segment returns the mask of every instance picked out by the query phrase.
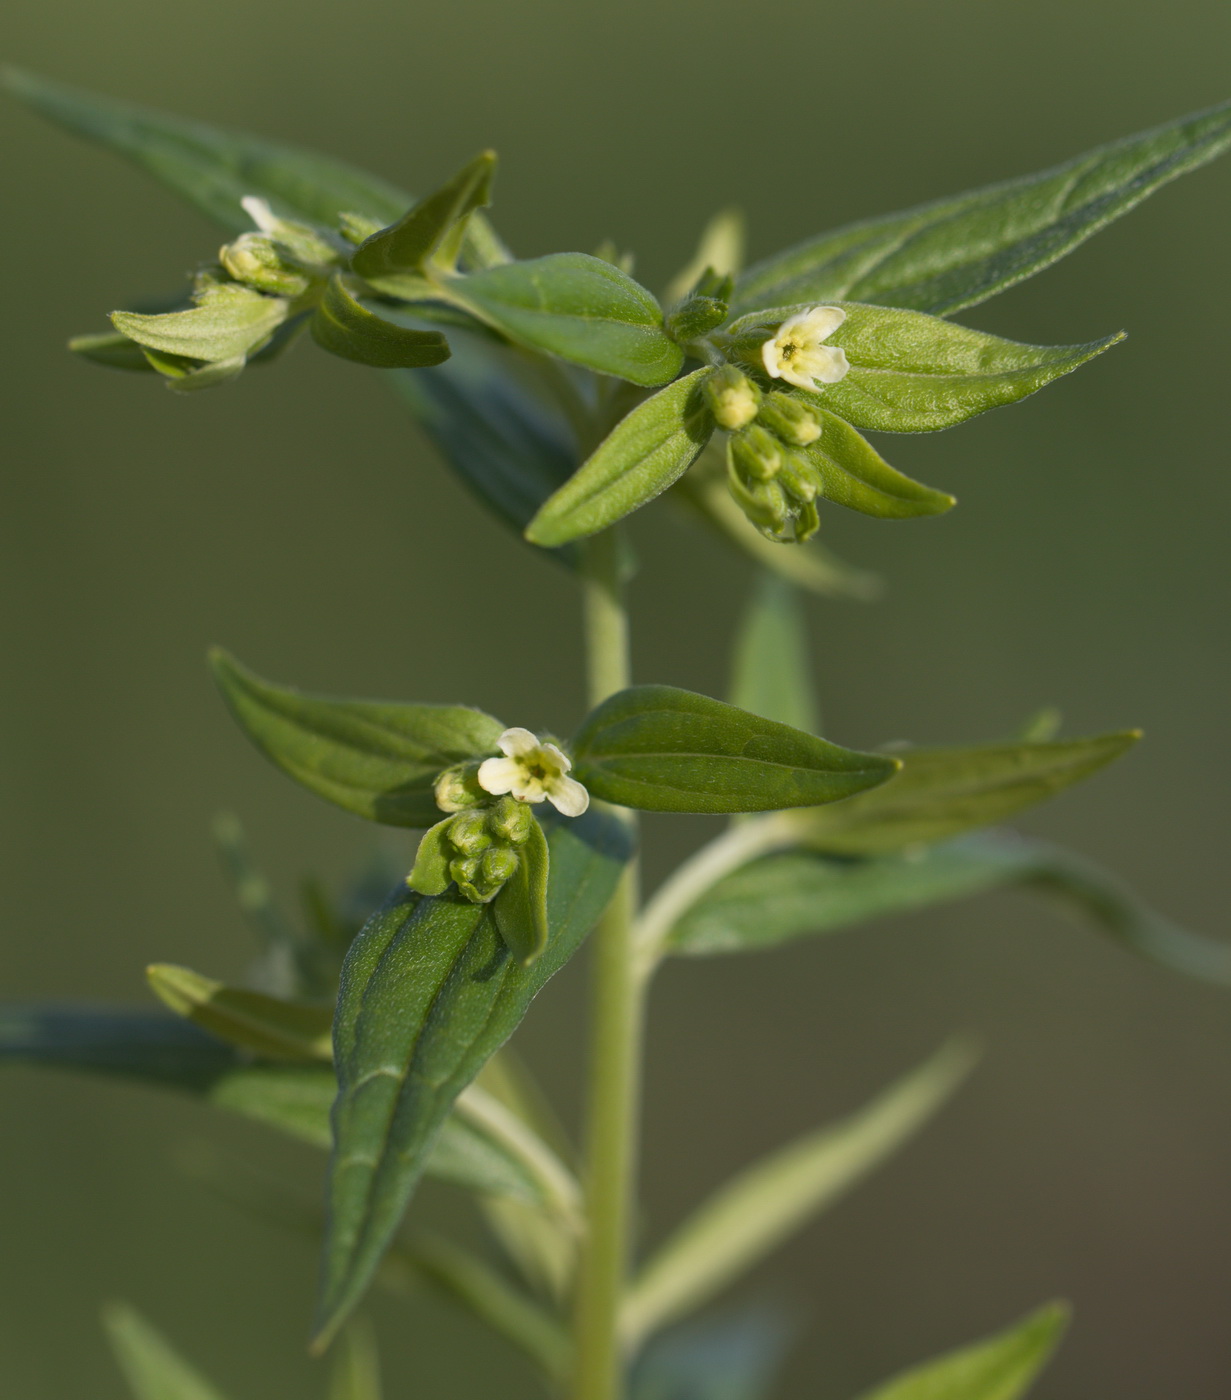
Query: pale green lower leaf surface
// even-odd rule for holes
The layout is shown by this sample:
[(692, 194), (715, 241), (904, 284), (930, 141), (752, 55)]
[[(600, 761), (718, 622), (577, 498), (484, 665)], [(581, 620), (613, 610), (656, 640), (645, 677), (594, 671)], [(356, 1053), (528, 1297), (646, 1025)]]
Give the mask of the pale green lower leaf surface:
[(973, 1057), (969, 1046), (955, 1042), (847, 1119), (805, 1137), (743, 1171), (706, 1201), (653, 1255), (632, 1282), (622, 1315), (622, 1330), (628, 1343), (635, 1346), (665, 1325), (697, 1309), (847, 1191), (895, 1151), (932, 1116), (970, 1069)]
[(176, 1352), (166, 1340), (135, 1310), (123, 1304), (113, 1304), (104, 1311), (103, 1320), (111, 1346), (135, 1400), (223, 1400), (222, 1394)]
[(760, 578), (745, 609), (735, 645), (730, 692), (730, 702), (740, 708), (809, 733), (820, 733), (819, 713), (811, 678), (804, 616), (796, 593), (778, 576), (767, 573)]
[(1027, 1316), (1023, 1321), (985, 1341), (961, 1349), (903, 1373), (863, 1395), (859, 1400), (1020, 1400), (1049, 1359), (1066, 1329), (1070, 1310), (1061, 1303), (1052, 1303)]

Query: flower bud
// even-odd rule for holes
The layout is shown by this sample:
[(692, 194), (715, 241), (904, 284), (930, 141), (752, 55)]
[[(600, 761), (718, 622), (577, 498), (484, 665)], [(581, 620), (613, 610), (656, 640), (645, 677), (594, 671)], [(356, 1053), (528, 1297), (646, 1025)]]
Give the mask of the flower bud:
[(479, 785), (477, 775), (480, 764), (477, 760), (455, 765), (441, 773), (435, 783), (435, 798), (437, 806), (444, 812), (457, 812), (486, 804), (490, 797)]
[(703, 391), (716, 421), (720, 427), (729, 431), (736, 431), (746, 427), (756, 417), (761, 398), (761, 390), (735, 366), (725, 365), (703, 381)]
[(734, 435), (730, 441), (731, 457), (740, 476), (746, 480), (766, 482), (775, 477), (780, 469), (782, 460), (782, 448), (778, 440), (764, 428), (755, 423)]
[(734, 498), (747, 517), (758, 529), (774, 538), (780, 537), (787, 526), (791, 513), (785, 494), (776, 480), (744, 482), (736, 469), (728, 472), (728, 485)]
[(794, 446), (806, 446), (817, 440), (821, 435), (822, 430), (820, 420), (805, 404), (781, 391), (775, 391), (765, 396), (757, 415), (757, 421), (785, 442)]
[(263, 233), (246, 233), (220, 249), (219, 261), (232, 278), (256, 290), (278, 296), (293, 298), (303, 295), (311, 285), (311, 279), (305, 272), (287, 261), (272, 239)]
[(782, 456), (782, 464), (778, 479), (788, 495), (800, 504), (808, 504), (815, 500), (823, 484), (820, 473), (807, 458), (800, 453), (787, 450)]
[(452, 820), (447, 828), (447, 838), (451, 845), (464, 856), (477, 856), (486, 851), (492, 844), (492, 837), (487, 828), (487, 813), (480, 809), (459, 812)]
[(462, 895), (473, 903), (482, 903), (491, 897), (484, 894), (475, 882), (480, 874), (480, 860), (476, 857), (458, 857), (451, 862), (449, 868), (450, 877), (457, 885)]
[(485, 852), (481, 860), (480, 874), (483, 887), (494, 887), (493, 892), (501, 886), (516, 873), (519, 865), (519, 857), (515, 851), (506, 846), (496, 846)]
[(527, 804), (507, 795), (499, 799), (487, 816), (488, 828), (497, 839), (517, 845), (523, 844), (529, 838), (534, 818)]
[(685, 344), (698, 338), (722, 324), (727, 317), (728, 307), (726, 301), (716, 297), (693, 294), (673, 310), (666, 319), (666, 329), (668, 334), (679, 343)]

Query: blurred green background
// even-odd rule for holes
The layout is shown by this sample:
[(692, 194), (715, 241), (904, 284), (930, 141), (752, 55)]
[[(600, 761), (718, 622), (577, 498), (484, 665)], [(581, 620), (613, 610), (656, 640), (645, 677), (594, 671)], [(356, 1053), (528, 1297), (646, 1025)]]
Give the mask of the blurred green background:
[[(282, 364), (194, 401), (70, 360), (62, 342), (136, 299), (174, 289), (220, 235), (138, 174), (9, 105), (0, 110), (5, 177), (0, 671), (0, 996), (145, 1000), (141, 967), (156, 957), (238, 977), (251, 949), (207, 837), (212, 813), (235, 809), (284, 892), (309, 869), (341, 878), (379, 837), (277, 776), (234, 730), (204, 673), (204, 647), (220, 640), (267, 676), (326, 691), (476, 702), (517, 723), (568, 730), (580, 711), (576, 601), (567, 578), (500, 531), (445, 473), (378, 376), (302, 348)], [(988, 1055), (973, 1083), (923, 1138), (754, 1276), (739, 1294), (789, 1303), (801, 1335), (779, 1394), (843, 1400), (896, 1367), (997, 1327), (1050, 1295), (1074, 1300), (1078, 1326), (1038, 1391), (1041, 1400), (1226, 1396), (1230, 1387), (1231, 996), (1148, 967), (1023, 897), (998, 896), (757, 957), (670, 967), (654, 995), (646, 1126), (646, 1239), (747, 1159), (859, 1101), (959, 1028), (980, 1033)], [(686, 258), (704, 216), (732, 201), (749, 211), (754, 257), (848, 220), (1034, 169), (1227, 96), (1231, 10), (1223, 1), (1007, 0), (625, 4), (223, 0), (191, 8), (141, 0), (26, 0), (0, 16), (2, 57), (57, 78), (346, 156), (421, 191), (488, 143), (504, 155), (496, 218), (519, 254), (592, 247), (607, 235), (637, 250), (639, 277), (657, 286)], [(810, 604), (828, 733), (848, 744), (994, 738), (1053, 701), (1073, 734), (1140, 723), (1149, 740), (1122, 765), (1024, 823), (1122, 871), (1154, 903), (1195, 928), (1226, 935), (1227, 434), (1229, 162), (1175, 184), (1058, 267), (962, 319), (1021, 340), (1080, 341), (1125, 326), (1129, 342), (1036, 398), (951, 433), (889, 443), (898, 466), (962, 498), (950, 517), (897, 524), (827, 513), (829, 543), (890, 579), (880, 605)], [(27, 1400), (122, 1394), (96, 1325), (104, 1298), (131, 1299), (241, 1400), (322, 1393), (303, 1346), (315, 1271), (311, 1245), (241, 1217), (178, 1169), (206, 1149), (246, 1156), (312, 1197), (320, 1160), (192, 1104), (140, 1090), (13, 1070), (0, 1078), (0, 1391)], [(752, 575), (722, 547), (660, 507), (639, 518), (637, 677), (721, 692), (729, 633)], [(395, 1395), (533, 1395), (523, 1364), (439, 1304), (375, 1305)], [(571, 1116), (578, 1097), (586, 983), (575, 965), (543, 995), (517, 1042)], [(651, 879), (709, 828), (700, 819), (649, 826)], [(415, 1209), (464, 1221), (461, 1204), (438, 1190)]]

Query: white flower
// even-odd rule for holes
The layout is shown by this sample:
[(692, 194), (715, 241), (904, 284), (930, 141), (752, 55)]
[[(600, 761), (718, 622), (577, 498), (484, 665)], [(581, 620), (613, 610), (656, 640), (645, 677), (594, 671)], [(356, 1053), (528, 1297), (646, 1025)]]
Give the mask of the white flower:
[(494, 795), (512, 794), (517, 800), (536, 804), (547, 798), (564, 816), (578, 817), (588, 809), (590, 795), (582, 784), (567, 775), (572, 766), (569, 758), (554, 744), (541, 742), (534, 734), (523, 728), (511, 728), (503, 731), (496, 744), (506, 757), (486, 759), (479, 767), (477, 777), (480, 787)]
[(846, 375), (849, 365), (844, 351), (840, 348), (826, 346), (821, 343), (846, 320), (846, 312), (841, 307), (821, 305), (792, 316), (783, 322), (774, 336), (762, 344), (761, 352), (765, 370), (772, 379), (782, 378), (799, 388), (815, 391), (819, 385), (836, 383)]

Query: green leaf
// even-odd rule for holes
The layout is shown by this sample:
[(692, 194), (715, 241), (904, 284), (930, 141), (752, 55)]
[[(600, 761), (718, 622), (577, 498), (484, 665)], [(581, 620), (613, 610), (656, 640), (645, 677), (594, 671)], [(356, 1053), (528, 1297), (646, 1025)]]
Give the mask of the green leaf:
[(652, 811), (727, 813), (772, 810), (833, 802), (885, 782), (898, 768), (898, 759), (847, 750), (800, 731), (707, 697), (668, 686), (639, 686), (613, 694), (589, 715), (575, 739), (576, 776), (595, 796), (612, 803)]
[(265, 683), (219, 648), (210, 653), (213, 671), (232, 713), (254, 744), (280, 769), (313, 792), (349, 812), (388, 825), (427, 828), (440, 818), (432, 786), (439, 772), (454, 763), (495, 752), (502, 724), (479, 710), (458, 706), (427, 706), (345, 700), (311, 695)]
[(212, 363), (227, 362), (250, 354), (269, 339), (288, 316), (290, 304), (282, 298), (274, 298), (237, 285), (225, 284), (212, 289), (202, 304), (183, 311), (149, 315), (119, 311), (110, 316), (115, 329), (138, 344), (164, 354)]
[(1070, 1311), (1064, 1304), (1052, 1302), (1015, 1325), (983, 1342), (961, 1349), (909, 1370), (866, 1393), (860, 1400), (1020, 1400), (1050, 1358), (1067, 1326)]
[(695, 1211), (648, 1261), (630, 1286), (620, 1324), (626, 1342), (633, 1346), (672, 1321), (698, 1308), (802, 1227), (806, 1221), (831, 1204), (888, 1157), (925, 1124), (967, 1074), (973, 1062), (972, 1050), (954, 1042), (846, 1119), (800, 1139), (741, 1172)]
[(867, 855), (941, 840), (975, 827), (990, 825), (1054, 795), (1119, 758), (1139, 740), (1141, 731), (1125, 731), (1087, 738), (1045, 743), (1006, 743), (968, 747), (907, 750), (901, 754), (902, 770), (878, 792), (859, 795), (834, 810), (791, 818), (800, 843), (834, 854)]
[[(570, 477), (579, 458), (572, 430), (557, 405), (547, 399), (543, 383), (532, 376), (535, 369), (549, 370), (567, 379), (572, 371), (549, 360), (532, 362), (521, 352), (467, 333), (451, 333), (452, 358), (432, 374), (396, 373), (391, 377), (397, 392), (444, 460), (486, 507), (520, 536), (545, 500)], [(574, 564), (579, 553), (567, 547), (552, 556)]]
[(847, 319), (829, 338), (828, 343), (846, 350), (851, 368), (844, 378), (818, 395), (801, 390), (792, 391), (812, 407), (830, 410), (859, 429), (901, 432), (934, 431), (950, 427), (991, 409), (1016, 402), (1083, 364), (1123, 338), (1122, 332), (1085, 344), (1055, 347), (1020, 344), (917, 312), (846, 303)]
[(361, 305), (350, 293), (338, 273), (330, 279), (322, 300), (310, 321), (313, 338), (326, 351), (347, 360), (378, 368), (420, 368), (439, 364), (449, 358), (450, 346), (441, 332), (410, 329), (386, 320)]
[(763, 573), (746, 608), (736, 640), (730, 699), (739, 708), (808, 733), (820, 732), (819, 714), (811, 679), (804, 615), (795, 591), (777, 576)]
[(767, 1400), (793, 1330), (779, 1317), (760, 1306), (715, 1316), (672, 1330), (656, 1339), (634, 1365), (630, 1386), (631, 1400)]
[(386, 224), (398, 218), (412, 198), (380, 178), (329, 157), (121, 102), (9, 68), (3, 82), (11, 93), (54, 122), (129, 159), (220, 224), (235, 233), (250, 230), (253, 223), (240, 204), (245, 196), (254, 195), (268, 199), (280, 215), (334, 227), (341, 212), (352, 211)]
[(154, 367), (138, 345), (127, 336), (118, 332), (79, 335), (68, 341), (68, 349), (83, 358), (110, 368), (141, 372), (153, 372)]
[(548, 938), (547, 895), (549, 879), (549, 851), (546, 838), (537, 820), (531, 820), (529, 840), (518, 850), (519, 862), (517, 870), (501, 889), (492, 904), (496, 926), (509, 949), (525, 966), (533, 963), (545, 950)]
[(536, 544), (552, 547), (600, 532), (656, 497), (678, 480), (702, 451), (714, 430), (713, 420), (700, 391), (701, 382), (712, 372), (704, 367), (670, 384), (627, 414), (569, 480), (548, 499), (527, 527), (526, 538)]
[(468, 164), (441, 189), (416, 205), (394, 224), (368, 237), (356, 250), (352, 258), (352, 268), (363, 278), (376, 278), (421, 272), (446, 244), (455, 253), (467, 220), (474, 211), (490, 203), (490, 188), (496, 165), (496, 154), (486, 150)]
[(421, 838), (416, 854), (414, 865), (406, 881), (409, 888), (423, 895), (442, 895), (452, 881), (449, 866), (457, 853), (447, 838), (453, 816), (448, 816), (431, 827)]
[(902, 474), (886, 463), (861, 434), (836, 414), (814, 407), (824, 427), (820, 439), (808, 446), (795, 449), (817, 468), (822, 481), (821, 493), (826, 499), (873, 517), (895, 519), (935, 515), (945, 512), (957, 502), (952, 495), (923, 485)]
[(266, 1058), (332, 1062), (331, 1032), (333, 1005), (285, 1000), (241, 988), (234, 988), (183, 967), (167, 964), (154, 964), (147, 969), (147, 978), (153, 991), (171, 1010), (228, 1043)]
[(104, 1309), (103, 1321), (113, 1351), (135, 1400), (222, 1400), (221, 1393), (183, 1359), (143, 1317), (127, 1305), (116, 1303)]
[(1098, 148), (1053, 169), (842, 228), (751, 267), (737, 286), (736, 301), (739, 311), (767, 305), (852, 299), (945, 314), (979, 303), (1053, 263), (1169, 181), (1208, 162), (1231, 146), (1231, 104), (1224, 104)]
[(449, 283), (450, 297), (517, 343), (576, 364), (650, 388), (672, 381), (683, 364), (684, 354), (665, 333), (661, 308), (653, 295), (612, 264), (582, 253), (561, 253), (495, 267)]
[(712, 218), (704, 228), (694, 257), (670, 282), (664, 296), (664, 303), (671, 306), (688, 295), (708, 270), (720, 277), (737, 275), (743, 262), (745, 239), (745, 222), (741, 210), (730, 208), (721, 211)]
[(528, 967), (511, 957), (496, 928), (490, 908), (445, 896), (433, 900), (406, 890), (375, 914), (351, 947), (344, 969), (334, 1034), (340, 1093), (334, 1110), (335, 1147), (328, 1188), (330, 1207), (317, 1346), (325, 1345), (365, 1291), (424, 1168), (432, 1142), (457, 1096), (518, 1025), (535, 994), (572, 954), (606, 907), (629, 850), (623, 824), (596, 810), (576, 821), (553, 825), (549, 838), (553, 876), (548, 891), (549, 940), (544, 954)]

